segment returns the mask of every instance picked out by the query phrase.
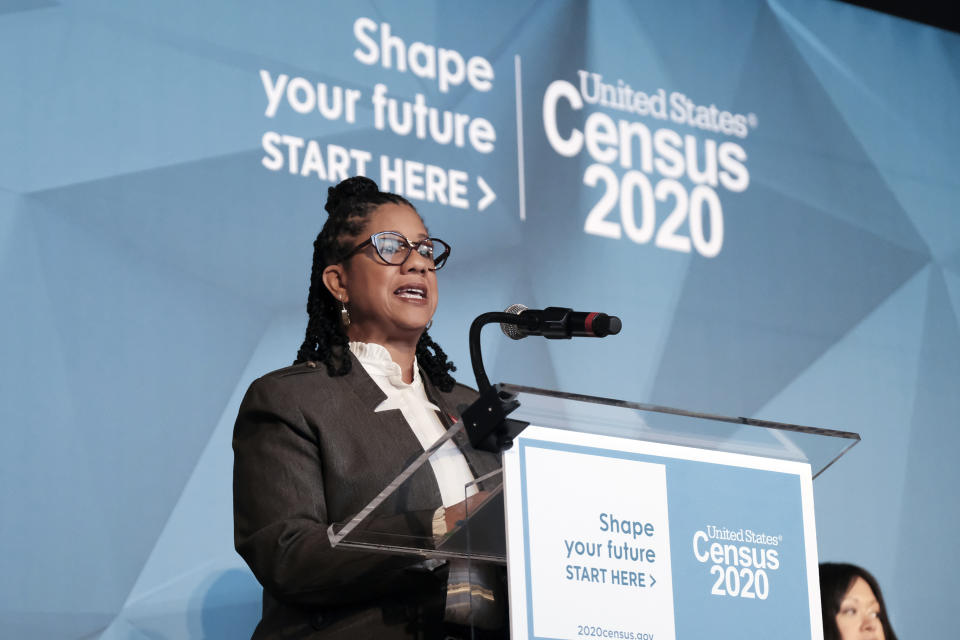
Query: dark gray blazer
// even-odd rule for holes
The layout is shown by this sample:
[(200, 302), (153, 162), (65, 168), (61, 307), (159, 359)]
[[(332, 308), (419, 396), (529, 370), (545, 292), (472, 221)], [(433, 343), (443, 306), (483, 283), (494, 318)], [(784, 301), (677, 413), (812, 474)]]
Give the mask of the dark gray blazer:
[[(353, 364), (348, 376), (331, 377), (322, 363), (302, 363), (270, 373), (253, 382), (242, 401), (234, 431), (234, 508), (235, 546), (264, 588), (263, 616), (253, 638), (423, 637), (410, 617), (442, 616), (444, 584), (442, 577), (411, 566), (418, 560), (331, 548), (327, 536), (327, 524), (350, 519), (424, 450), (399, 410), (373, 411), (386, 397), (352, 354)], [(408, 481), (408, 488), (382, 507), (385, 513), (432, 512), (442, 504), (436, 478), (427, 464)], [(441, 410), (441, 420), (448, 429), (459, 405), (472, 403), (477, 393), (459, 384), (451, 393), (440, 392), (422, 375), (428, 396)], [(476, 476), (500, 467), (496, 455), (475, 451), (459, 435), (456, 440)], [(427, 518), (422, 533), (430, 534)]]

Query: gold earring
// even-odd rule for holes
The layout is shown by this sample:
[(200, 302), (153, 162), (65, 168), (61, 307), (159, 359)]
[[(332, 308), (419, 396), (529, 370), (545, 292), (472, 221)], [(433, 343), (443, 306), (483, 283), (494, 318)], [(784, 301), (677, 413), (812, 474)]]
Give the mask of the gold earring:
[(351, 321), (349, 312), (346, 307), (342, 294), (340, 297), (341, 304), (341, 308), (340, 317), (341, 323), (344, 329), (347, 329), (350, 325)]

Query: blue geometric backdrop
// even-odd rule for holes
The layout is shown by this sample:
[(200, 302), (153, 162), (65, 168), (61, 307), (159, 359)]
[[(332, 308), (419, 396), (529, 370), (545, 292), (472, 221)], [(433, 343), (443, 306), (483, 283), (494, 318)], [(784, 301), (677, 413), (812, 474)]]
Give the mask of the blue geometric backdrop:
[[(381, 156), (462, 172), (465, 208), (417, 197), (415, 183), (406, 190), (436, 234), (455, 248), (441, 276), (442, 300), (432, 333), (472, 384), (465, 332), (473, 316), (515, 303), (603, 310), (623, 317), (624, 332), (606, 341), (508, 342), (491, 330), (483, 339), (491, 379), (710, 411), (857, 431), (864, 441), (814, 482), (820, 558), (860, 563), (878, 575), (901, 638), (949, 634), (960, 566), (948, 544), (960, 524), (956, 454), (960, 432), (960, 36), (828, 1), (527, 2), (138, 2), (11, 0), (0, 6), (0, 400), (0, 636), (16, 638), (235, 638), (249, 634), (259, 617), (260, 587), (232, 549), (230, 434), (239, 402), (250, 380), (292, 361), (302, 338), (312, 241), (323, 222), (328, 175), (291, 170), (290, 148), (279, 146), (280, 169), (271, 170), (265, 132), (316, 141), (328, 169), (332, 146), (371, 154), (365, 173), (382, 183)], [(710, 186), (722, 210), (723, 243), (715, 257), (631, 240), (630, 216), (619, 196), (602, 215), (620, 238), (587, 233), (588, 218), (612, 187), (587, 174), (613, 176), (621, 191), (632, 170), (662, 192), (654, 200), (658, 235), (674, 207), (683, 211), (678, 236), (693, 238), (691, 196), (698, 184)], [(611, 106), (545, 100), (551, 87), (568, 87), (583, 98), (580, 70), (664, 99), (672, 115), (674, 94), (744, 119), (743, 136)], [(360, 58), (387, 25), (408, 46), (417, 41), (490, 61), (493, 76), (488, 91), (464, 81), (443, 92), (437, 80)], [(376, 84), (391, 98), (485, 119), (496, 132), (490, 151), (376, 127)], [(281, 75), (361, 92), (353, 121), (296, 111), (285, 91), (272, 118), (262, 72), (275, 84)], [(708, 168), (711, 147), (737, 144), (749, 184), (738, 191), (690, 175), (689, 164)], [(626, 165), (616, 141), (620, 120), (679, 141), (674, 154), (655, 144), (653, 168), (641, 166), (641, 146)], [(593, 142), (566, 156), (551, 139), (545, 113), (565, 141), (593, 121)], [(645, 220), (640, 186), (633, 191), (634, 222)], [(688, 167), (675, 181), (666, 174), (676, 156)], [(716, 222), (704, 222), (703, 237), (716, 238)], [(375, 28), (354, 31), (362, 16)]]

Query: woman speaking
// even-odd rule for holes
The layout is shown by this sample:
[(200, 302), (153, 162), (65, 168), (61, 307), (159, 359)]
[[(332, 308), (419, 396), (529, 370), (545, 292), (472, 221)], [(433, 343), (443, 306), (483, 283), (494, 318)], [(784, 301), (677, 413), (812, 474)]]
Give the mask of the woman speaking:
[[(250, 387), (240, 407), (233, 437), (235, 546), (264, 588), (262, 619), (253, 638), (426, 638), (456, 636), (465, 630), (453, 623), (447, 595), (447, 569), (411, 559), (333, 548), (327, 537), (328, 523), (349, 520), (451, 425), (458, 406), (472, 402), (476, 393), (452, 380), (453, 366), (426, 332), (438, 303), (437, 273), (451, 253), (444, 241), (430, 237), (421, 218), (409, 202), (396, 194), (381, 192), (372, 180), (355, 176), (330, 189), (326, 210), (330, 214), (314, 244), (306, 335), (294, 365), (260, 377)], [(450, 440), (413, 475), (392, 507), (399, 513), (434, 513), (463, 502), (465, 483), (500, 466), (495, 456), (455, 444)]]

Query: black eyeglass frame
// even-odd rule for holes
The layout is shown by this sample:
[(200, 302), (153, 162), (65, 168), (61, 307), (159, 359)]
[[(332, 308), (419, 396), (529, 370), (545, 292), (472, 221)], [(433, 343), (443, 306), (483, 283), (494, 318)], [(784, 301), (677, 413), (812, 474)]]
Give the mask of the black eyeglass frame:
[[(411, 254), (426, 242), (433, 243), (434, 249), (438, 243), (444, 250), (437, 259), (435, 250), (431, 258), (435, 265), (429, 270), (434, 271), (441, 269), (449, 258), (451, 251), (450, 245), (439, 238), (427, 238), (416, 242), (412, 242), (400, 232), (388, 230), (374, 233), (366, 240), (356, 246), (341, 258), (338, 262), (343, 262), (356, 254), (368, 245), (373, 246), (377, 255), (384, 264), (390, 266), (402, 266), (409, 258)], [(397, 236), (403, 240), (403, 246), (407, 249), (406, 256), (398, 263), (390, 262), (381, 254), (376, 242), (378, 238), (385, 235)]]

